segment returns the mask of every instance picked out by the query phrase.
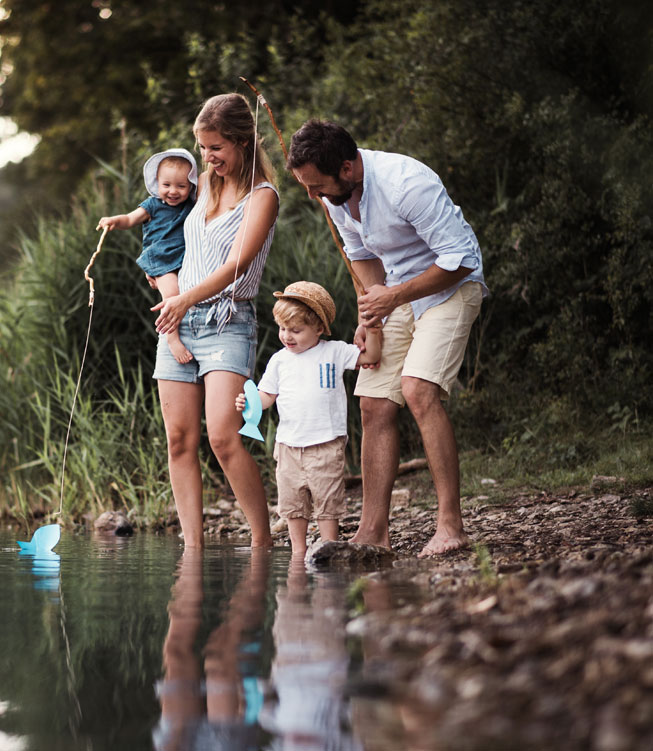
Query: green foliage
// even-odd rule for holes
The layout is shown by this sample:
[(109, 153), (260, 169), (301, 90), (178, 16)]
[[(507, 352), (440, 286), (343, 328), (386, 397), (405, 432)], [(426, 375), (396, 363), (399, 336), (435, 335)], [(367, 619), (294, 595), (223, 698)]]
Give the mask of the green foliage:
[[(73, 204), (56, 220), (39, 219), (34, 232), (24, 232), (14, 281), (0, 297), (0, 349), (7, 366), (0, 379), (0, 405), (4, 428), (0, 443), (5, 495), (14, 509), (26, 509), (32, 490), (49, 483), (48, 497), (54, 498), (56, 457), (50, 453), (67, 420), (70, 394), (87, 327), (86, 284), (80, 274), (93, 250), (97, 217), (135, 207), (141, 195), (140, 164), (151, 151), (174, 143), (192, 147), (190, 124), (203, 97), (240, 87), (237, 76), (243, 73), (265, 93), (287, 138), (310, 115), (342, 121), (362, 146), (408, 153), (433, 166), (479, 236), (490, 293), (473, 331), (451, 410), (462, 450), (479, 448), (499, 458), (505, 470), (524, 475), (570, 473), (607, 455), (601, 443), (587, 440), (588, 430), (613, 440), (618, 463), (634, 468), (622, 453), (627, 442), (642, 435), (651, 415), (653, 248), (652, 200), (653, 108), (650, 44), (651, 8), (633, 1), (591, 0), (581, 5), (549, 0), (534, 4), (525, 0), (378, 0), (329, 4), (315, 17), (312, 2), (252, 4), (235, 15), (222, 5), (195, 0), (183, 9), (157, 5), (145, 10), (127, 1), (111, 4), (111, 19), (98, 21), (99, 4), (62, 3), (60, 14), (46, 14), (44, 2), (4, 0), (2, 61), (15, 67), (5, 83), (0, 111), (44, 138), (32, 164), (40, 189)], [(157, 298), (143, 284), (133, 263), (140, 246), (138, 231), (111, 233), (94, 272), (98, 291), (79, 417), (98, 430), (97, 445), (115, 461), (131, 465), (113, 501), (139, 497), (141, 476), (161, 477), (144, 456), (161, 427), (147, 375), (152, 363), (155, 339), (149, 307)], [(258, 125), (280, 174), (282, 212), (259, 298), (259, 374), (278, 343), (271, 312), (273, 291), (303, 277), (326, 285), (339, 307), (333, 336), (351, 341), (356, 307), (352, 287), (320, 214), (285, 172), (275, 135), (260, 108)], [(265, 444), (250, 447), (269, 477), (275, 410), (264, 415)], [(422, 450), (411, 418), (402, 414), (402, 455)], [(358, 406), (353, 398), (350, 404), (350, 463), (355, 466), (359, 452)], [(76, 199), (58, 188), (78, 168), (83, 173), (93, 167)], [(110, 433), (132, 442), (145, 437), (133, 455), (111, 454)], [(121, 433), (121, 407), (134, 401), (135, 431)], [(70, 42), (53, 50), (51, 28)], [(88, 458), (93, 474), (101, 472), (99, 460)], [(106, 160), (99, 172), (91, 152)], [(72, 71), (86, 70), (83, 83)]]

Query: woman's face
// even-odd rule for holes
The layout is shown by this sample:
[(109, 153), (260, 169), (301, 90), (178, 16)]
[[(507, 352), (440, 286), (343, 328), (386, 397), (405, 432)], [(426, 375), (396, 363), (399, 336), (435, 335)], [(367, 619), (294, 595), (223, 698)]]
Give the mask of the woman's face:
[(216, 174), (222, 178), (239, 175), (241, 169), (243, 150), (241, 146), (223, 137), (218, 131), (206, 130), (200, 130), (195, 134), (202, 158), (205, 163), (211, 164)]

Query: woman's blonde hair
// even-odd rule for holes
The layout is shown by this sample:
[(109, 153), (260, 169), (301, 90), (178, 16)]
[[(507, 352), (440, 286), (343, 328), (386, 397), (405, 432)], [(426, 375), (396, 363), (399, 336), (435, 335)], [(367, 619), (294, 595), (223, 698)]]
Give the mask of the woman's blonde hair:
[[(196, 137), (199, 131), (209, 131), (218, 132), (222, 137), (235, 145), (242, 152), (241, 168), (237, 179), (238, 193), (237, 199), (241, 200), (250, 191), (252, 183), (252, 165), (255, 164), (254, 184), (265, 181), (275, 184), (275, 171), (256, 133), (255, 121), (247, 99), (238, 92), (213, 96), (205, 102), (194, 123), (193, 132)], [(224, 180), (216, 174), (209, 163), (208, 168), (208, 181), (210, 194), (207, 212), (209, 215), (218, 203)]]

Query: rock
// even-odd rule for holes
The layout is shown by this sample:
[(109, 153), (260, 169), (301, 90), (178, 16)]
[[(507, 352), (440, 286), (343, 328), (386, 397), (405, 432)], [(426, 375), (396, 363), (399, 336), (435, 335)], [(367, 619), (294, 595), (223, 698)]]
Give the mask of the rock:
[(407, 488), (399, 488), (393, 490), (391, 496), (391, 508), (398, 508), (405, 507), (409, 503), (410, 499), (410, 490)]
[(288, 527), (287, 520), (283, 518), (279, 518), (276, 522), (272, 524), (271, 529), (271, 533), (276, 534), (281, 533), (287, 531)]
[(110, 532), (118, 536), (129, 536), (133, 534), (134, 530), (132, 526), (125, 515), (120, 512), (110, 511), (105, 511), (94, 522), (95, 529), (100, 532)]
[(320, 541), (309, 547), (304, 562), (317, 568), (345, 567), (352, 568), (377, 568), (391, 563), (397, 555), (393, 551), (387, 548), (371, 545), (353, 543), (341, 541)]

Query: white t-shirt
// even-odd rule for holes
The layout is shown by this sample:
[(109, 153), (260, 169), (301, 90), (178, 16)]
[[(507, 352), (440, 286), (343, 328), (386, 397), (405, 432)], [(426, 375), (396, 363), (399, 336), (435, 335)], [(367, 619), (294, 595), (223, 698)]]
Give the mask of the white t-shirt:
[(320, 340), (317, 345), (299, 354), (293, 353), (284, 348), (273, 355), (258, 385), (259, 390), (277, 396), (276, 403), (280, 419), (275, 440), (288, 446), (304, 447), (326, 442), (347, 434), (347, 398), (343, 380), (344, 369), (355, 369), (360, 352), (357, 346), (340, 341)]

